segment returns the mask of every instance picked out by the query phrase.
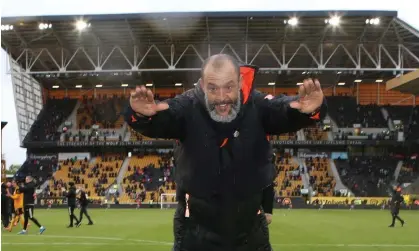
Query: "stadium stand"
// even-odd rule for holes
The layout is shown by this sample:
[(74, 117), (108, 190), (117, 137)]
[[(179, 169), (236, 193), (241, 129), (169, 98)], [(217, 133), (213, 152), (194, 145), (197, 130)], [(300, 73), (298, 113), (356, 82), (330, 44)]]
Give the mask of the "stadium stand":
[(127, 98), (115, 95), (111, 97), (106, 96), (108, 95), (100, 96), (94, 98), (89, 98), (85, 97), (82, 101), (82, 104), (79, 108), (77, 112), (77, 121), (79, 129), (91, 129), (93, 125), (97, 125), (101, 128), (106, 129), (110, 129), (121, 128), (124, 122), (121, 113), (124, 108), (126, 104)]
[(312, 127), (303, 129), (306, 141), (307, 140), (328, 140), (328, 136), (327, 131), (323, 131), (323, 130), (320, 125), (319, 125)]
[(416, 158), (405, 160), (401, 169), (397, 180), (399, 184), (407, 183), (411, 183), (415, 181), (419, 176), (419, 162)]
[(408, 139), (419, 139), (419, 109), (417, 106), (412, 109), (412, 113), (411, 115), (407, 133), (408, 135)]
[(159, 201), (161, 193), (176, 193), (176, 188), (173, 182), (173, 173), (172, 152), (166, 153), (152, 153), (140, 154), (130, 157), (129, 165), (122, 182), (125, 194), (121, 198), (121, 203), (133, 203), (139, 199), (142, 201)]
[(37, 119), (32, 126), (30, 131), (26, 137), (24, 141), (58, 141), (61, 134), (59, 130), (59, 126), (61, 125), (70, 114), (76, 106), (77, 100), (73, 99), (63, 98), (65, 99), (49, 99), (44, 107), (40, 113)]
[(329, 112), (330, 115), (335, 121), (339, 127), (352, 127), (353, 124), (360, 124), (366, 128), (387, 128), (386, 120), (385, 121), (381, 112), (380, 107), (374, 104), (366, 105), (360, 105), (356, 103), (356, 98), (349, 96), (333, 96), (331, 97), (327, 97), (327, 100), (330, 107)]
[(336, 183), (334, 180), (333, 175), (330, 175), (330, 166), (328, 158), (321, 158), (317, 157), (315, 158), (305, 158), (305, 162), (309, 176), (309, 181), (311, 185), (318, 196), (332, 196), (333, 194)]
[(36, 159), (28, 158), (23, 164), (16, 174), (15, 177), (20, 180), (24, 180), (25, 177), (29, 175), (33, 177), (41, 184), (45, 182), (52, 177), (53, 174), (58, 167), (57, 163), (57, 159), (51, 158), (53, 159)]
[(376, 196), (378, 197), (387, 195), (389, 187), (393, 180), (394, 174), (397, 164), (397, 160), (391, 156), (387, 157), (381, 156), (379, 157), (350, 157), (349, 161), (345, 160), (335, 160), (335, 163), (344, 184), (357, 196), (371, 197)]
[(62, 196), (63, 187), (66, 189), (68, 182), (72, 181), (79, 187), (83, 187), (92, 199), (96, 199), (105, 196), (105, 192), (110, 186), (114, 184), (123, 160), (122, 155), (114, 154), (106, 154), (95, 157), (90, 161), (86, 158), (82, 160), (78, 160), (74, 158), (61, 161), (58, 168), (50, 182), (49, 188), (54, 195), (58, 196)]
[(412, 106), (408, 106), (390, 105), (385, 105), (387, 106), (382, 106), (388, 111), (389, 115), (389, 119), (393, 120), (391, 121), (399, 120), (401, 121), (404, 128), (408, 128), (410, 120), (410, 118), (412, 114)]
[(280, 196), (300, 196), (301, 194), (300, 190), (303, 188), (303, 185), (301, 177), (301, 173), (304, 172), (304, 169), (299, 167), (298, 163), (297, 163), (293, 157), (288, 154), (279, 155), (279, 153), (276, 157), (275, 161), (277, 176), (275, 186), (276, 193)]

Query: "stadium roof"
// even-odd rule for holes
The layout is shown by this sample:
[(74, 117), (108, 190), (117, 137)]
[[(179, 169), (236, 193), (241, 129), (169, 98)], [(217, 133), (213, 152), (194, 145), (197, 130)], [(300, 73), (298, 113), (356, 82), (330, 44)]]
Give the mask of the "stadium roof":
[(121, 86), (121, 82), (133, 85), (140, 83), (154, 82), (156, 86), (172, 86), (176, 83), (193, 84), (199, 77), (200, 64), (208, 55), (222, 52), (231, 54), (243, 62), (256, 64), (261, 67), (261, 74), (256, 83), (259, 87), (275, 81), (278, 85), (294, 85), (308, 75), (317, 75), (324, 83), (351, 82), (360, 78), (366, 81), (382, 78), (391, 78), (402, 71), (409, 72), (419, 67), (419, 32), (398, 18), (395, 11), (340, 11), (334, 12), (314, 11), (312, 12), (245, 12), (173, 13), (77, 16), (63, 16), (2, 18), (2, 45), (21, 66), (26, 73), (33, 75), (48, 88), (57, 85), (66, 88), (73, 88), (78, 85), (88, 88), (100, 83), (105, 87), (112, 86)]

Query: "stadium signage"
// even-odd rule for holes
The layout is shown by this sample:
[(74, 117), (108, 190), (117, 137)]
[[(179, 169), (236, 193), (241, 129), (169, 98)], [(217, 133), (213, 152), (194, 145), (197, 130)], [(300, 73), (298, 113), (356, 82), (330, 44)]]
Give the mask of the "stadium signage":
[(24, 146), (27, 148), (53, 148), (60, 147), (58, 148), (85, 147), (93, 147), (91, 148), (100, 147), (142, 147), (146, 146), (153, 147), (173, 147), (174, 141), (166, 140), (144, 140), (142, 141), (83, 141), (61, 142), (24, 142)]
[(297, 155), (301, 158), (329, 158), (330, 154), (325, 152), (318, 153), (312, 152), (301, 152)]
[[(119, 148), (130, 147), (162, 147), (160, 148), (174, 147), (175, 141), (171, 140), (144, 140), (142, 141), (84, 141), (62, 142), (38, 142), (34, 141), (30, 142), (23, 142), (23, 146), (30, 149), (33, 148), (63, 148), (82, 147), (86, 148), (105, 147)], [(320, 140), (274, 140), (270, 143), (274, 146), (306, 147), (306, 148), (321, 146), (325, 147), (332, 146), (373, 146), (407, 146), (413, 144), (418, 144), (419, 142), (408, 141), (402, 142), (391, 140)]]
[(389, 198), (385, 197), (312, 197), (311, 200), (311, 204), (316, 204), (337, 205), (349, 205), (353, 204), (358, 205), (356, 204), (375, 205), (381, 205), (389, 200)]
[(56, 154), (50, 154), (40, 155), (34, 154), (30, 154), (29, 157), (30, 159), (39, 160), (47, 160), (58, 159), (58, 155)]
[(336, 146), (339, 145), (343, 146), (348, 145), (364, 145), (366, 141), (360, 140), (275, 140), (270, 142), (274, 145), (296, 145), (294, 146), (303, 145), (332, 145)]
[(108, 146), (149, 146), (153, 145), (153, 141), (74, 141), (72, 142), (59, 142), (57, 143), (59, 147), (83, 146), (91, 146), (95, 147)]

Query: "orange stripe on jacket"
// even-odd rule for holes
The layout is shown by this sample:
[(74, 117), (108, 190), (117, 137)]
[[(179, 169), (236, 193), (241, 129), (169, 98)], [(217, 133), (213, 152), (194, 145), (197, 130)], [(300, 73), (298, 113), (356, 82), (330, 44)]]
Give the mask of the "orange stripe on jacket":
[(242, 77), (242, 86), (243, 100), (243, 104), (246, 104), (248, 100), (252, 89), (253, 83), (255, 76), (255, 69), (251, 67), (247, 66), (243, 66), (241, 67), (240, 68), (240, 73)]
[(224, 147), (227, 143), (228, 142), (228, 138), (225, 138), (220, 146), (220, 148)]

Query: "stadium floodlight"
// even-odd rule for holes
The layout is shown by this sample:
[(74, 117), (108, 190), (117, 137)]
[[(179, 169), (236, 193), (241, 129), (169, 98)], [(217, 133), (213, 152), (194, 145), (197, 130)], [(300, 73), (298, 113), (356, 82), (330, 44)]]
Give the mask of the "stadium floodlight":
[(128, 84), (121, 84), (121, 87), (128, 87)]
[(338, 86), (342, 86), (345, 85), (345, 82), (340, 82), (339, 81)]
[(292, 17), (294, 18), (290, 18), (289, 20), (284, 20), (284, 23), (287, 24), (291, 25), (292, 26), (296, 26), (298, 23), (298, 19), (296, 17)]
[(377, 79), (375, 82), (380, 83), (384, 81), (381, 79)]
[(152, 87), (153, 85), (153, 83), (148, 83), (147, 82), (146, 87)]
[(40, 23), (38, 27), (39, 27), (40, 30), (48, 29), (52, 28), (52, 24), (42, 23)]
[(77, 30), (82, 31), (89, 27), (90, 27), (90, 23), (88, 23), (82, 20), (77, 20), (79, 21), (76, 21), (75, 25)]
[(13, 28), (13, 25), (1, 25), (1, 31), (6, 31), (13, 30), (14, 26)]
[(273, 82), (269, 82), (268, 84), (269, 86), (273, 86), (277, 83)]
[(325, 20), (325, 23), (328, 24), (332, 25), (333, 26), (338, 26), (340, 23), (340, 17), (338, 16), (334, 16), (329, 19)]
[(180, 83), (175, 83), (175, 86), (182, 86), (184, 84)]
[(82, 88), (82, 85), (76, 85), (75, 88)]
[(355, 80), (353, 81), (357, 83), (363, 82), (362, 81), (361, 79), (357, 79)]
[(52, 88), (56, 89), (60, 87), (58, 85), (54, 85), (53, 84)]
[(304, 84), (303, 83), (298, 83), (295, 85), (299, 86)]
[(380, 23), (380, 19), (378, 18), (373, 18), (371, 19), (366, 19), (366, 24), (377, 25)]
[(95, 87), (99, 88), (103, 86), (102, 84), (99, 84), (95, 86)]

